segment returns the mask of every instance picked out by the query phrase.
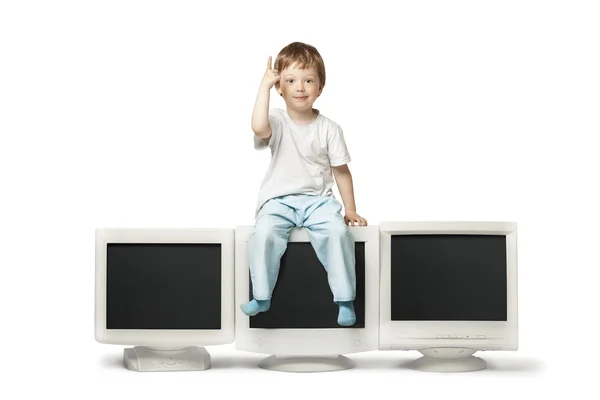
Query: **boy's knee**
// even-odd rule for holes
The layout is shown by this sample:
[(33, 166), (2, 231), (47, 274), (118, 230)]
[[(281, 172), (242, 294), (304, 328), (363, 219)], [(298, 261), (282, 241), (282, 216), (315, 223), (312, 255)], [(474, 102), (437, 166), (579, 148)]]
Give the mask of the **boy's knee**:
[(330, 228), (328, 232), (329, 236), (333, 238), (349, 238), (353, 237), (347, 226), (343, 223), (335, 222), (330, 225)]
[(278, 234), (276, 229), (274, 225), (270, 224), (266, 222), (256, 224), (253, 235), (253, 240), (261, 242), (273, 242), (278, 238)]

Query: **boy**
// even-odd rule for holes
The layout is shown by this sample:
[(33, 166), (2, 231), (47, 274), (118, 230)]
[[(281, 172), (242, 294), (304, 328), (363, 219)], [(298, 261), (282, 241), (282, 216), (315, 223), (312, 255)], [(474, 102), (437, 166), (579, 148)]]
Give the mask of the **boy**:
[[(270, 308), (271, 296), (278, 277), (281, 256), (285, 253), (291, 229), (295, 227), (306, 227), (312, 245), (326, 270), (335, 302), (339, 305), (338, 325), (352, 326), (356, 320), (353, 304), (356, 290), (353, 235), (346, 225), (367, 226), (367, 221), (356, 213), (352, 177), (347, 164), (350, 160), (341, 128), (312, 107), (325, 86), (325, 69), (323, 61), (317, 49), (304, 43), (294, 42), (283, 48), (277, 56), (273, 69), (269, 57), (266, 71), (260, 85), (252, 117), (255, 149), (260, 150), (270, 147), (272, 154), (272, 160), (261, 186), (257, 207), (254, 231), (249, 240), (249, 254), (250, 273), (253, 285), (253, 300), (241, 306), (242, 311), (251, 317)], [(273, 85), (285, 101), (287, 110), (269, 109), (270, 91)], [(346, 210), (344, 218), (340, 213), (342, 206), (333, 196), (334, 176)]]

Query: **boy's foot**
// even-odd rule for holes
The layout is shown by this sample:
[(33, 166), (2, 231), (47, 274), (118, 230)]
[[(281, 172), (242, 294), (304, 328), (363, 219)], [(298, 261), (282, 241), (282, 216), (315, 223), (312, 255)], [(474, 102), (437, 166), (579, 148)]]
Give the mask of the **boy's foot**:
[(353, 305), (353, 301), (348, 301), (344, 302), (338, 302), (339, 306), (338, 320), (338, 324), (342, 326), (350, 326), (354, 325), (356, 321), (356, 317)]
[(269, 300), (256, 300), (254, 299), (249, 302), (245, 304), (241, 305), (241, 309), (246, 315), (251, 316), (257, 315), (258, 313), (267, 311), (269, 310), (271, 301)]

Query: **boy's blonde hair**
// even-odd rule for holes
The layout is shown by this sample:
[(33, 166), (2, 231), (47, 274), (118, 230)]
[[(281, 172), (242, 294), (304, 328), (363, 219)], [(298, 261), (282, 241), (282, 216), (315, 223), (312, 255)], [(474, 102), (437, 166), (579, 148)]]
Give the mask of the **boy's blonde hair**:
[[(320, 83), (320, 89), (322, 89), (325, 85), (326, 76), (324, 62), (320, 54), (314, 46), (299, 42), (293, 42), (283, 48), (277, 56), (273, 68), (280, 72), (296, 63), (299, 69), (315, 68), (319, 77)], [(279, 81), (275, 84), (279, 85)]]

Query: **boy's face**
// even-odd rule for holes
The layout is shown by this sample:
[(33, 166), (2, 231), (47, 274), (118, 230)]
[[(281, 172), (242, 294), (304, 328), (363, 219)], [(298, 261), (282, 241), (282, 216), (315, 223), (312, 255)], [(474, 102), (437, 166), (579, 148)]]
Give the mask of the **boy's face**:
[(287, 107), (300, 111), (311, 109), (321, 92), (320, 81), (317, 71), (314, 68), (300, 69), (294, 64), (280, 72), (281, 78), (277, 90), (283, 97), (286, 103)]

